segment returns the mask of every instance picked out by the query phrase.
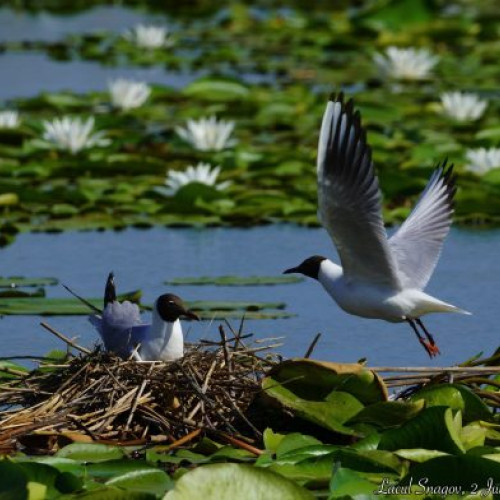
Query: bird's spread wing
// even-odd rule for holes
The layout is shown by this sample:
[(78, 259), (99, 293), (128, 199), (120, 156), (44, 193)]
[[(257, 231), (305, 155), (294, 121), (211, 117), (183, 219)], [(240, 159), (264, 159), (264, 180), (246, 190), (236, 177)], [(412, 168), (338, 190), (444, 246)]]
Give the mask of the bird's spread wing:
[(349, 280), (358, 280), (400, 288), (396, 265), (389, 247), (386, 233), (381, 214), (381, 197), (377, 178), (374, 173), (370, 147), (366, 144), (366, 134), (360, 123), (359, 112), (354, 112), (352, 101), (344, 103), (341, 95), (329, 101), (323, 118), (318, 148), (318, 215), (321, 222), (333, 240), (337, 248), (344, 271), (344, 276)]
[(446, 161), (436, 168), (419, 200), (410, 215), (400, 228), (389, 240), (390, 247), (397, 262), (400, 278), (404, 287), (422, 289), (426, 286), (433, 272), (441, 251), (444, 240), (449, 231), (452, 220), (453, 208), (453, 198), (456, 191), (455, 184), (455, 178), (452, 173), (453, 165), (446, 169)]

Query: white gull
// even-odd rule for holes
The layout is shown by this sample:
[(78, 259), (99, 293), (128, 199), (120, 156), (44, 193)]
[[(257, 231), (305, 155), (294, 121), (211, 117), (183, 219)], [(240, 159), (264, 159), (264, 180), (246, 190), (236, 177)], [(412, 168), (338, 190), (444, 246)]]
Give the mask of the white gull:
[[(300, 273), (318, 280), (328, 293), (342, 309), (353, 315), (395, 322), (408, 322), (431, 358), (440, 352), (434, 340), (419, 318), (427, 313), (444, 312), (470, 313), (423, 292), (439, 259), (443, 243), (452, 222), (453, 198), (456, 190), (451, 166), (446, 169), (446, 161), (436, 168), (419, 200), (408, 218), (394, 235), (388, 240), (381, 213), (381, 195), (371, 156), (371, 149), (366, 140), (366, 133), (361, 124), (359, 112), (354, 110), (352, 100), (345, 104), (341, 94), (328, 102), (323, 118), (319, 140), (317, 165), (318, 187), (318, 217), (339, 251), (341, 266), (322, 256), (312, 256), (284, 273)], [(421, 335), (419, 326), (426, 338)]]

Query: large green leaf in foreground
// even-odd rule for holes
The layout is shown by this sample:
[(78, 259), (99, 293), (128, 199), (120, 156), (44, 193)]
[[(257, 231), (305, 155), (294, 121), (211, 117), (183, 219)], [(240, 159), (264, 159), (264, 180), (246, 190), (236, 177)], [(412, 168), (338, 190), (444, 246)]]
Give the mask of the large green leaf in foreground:
[(309, 492), (295, 483), (279, 475), (267, 470), (241, 464), (228, 464), (206, 465), (187, 473), (178, 480), (174, 490), (167, 493), (164, 500), (192, 500), (196, 499), (211, 500), (268, 500), (272, 499), (281, 500), (311, 500), (315, 497)]

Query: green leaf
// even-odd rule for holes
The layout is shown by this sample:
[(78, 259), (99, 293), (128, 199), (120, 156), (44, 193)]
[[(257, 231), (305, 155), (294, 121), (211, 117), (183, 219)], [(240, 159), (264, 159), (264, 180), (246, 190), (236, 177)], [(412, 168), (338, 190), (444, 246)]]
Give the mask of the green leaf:
[(79, 500), (83, 499), (94, 500), (157, 500), (158, 498), (156, 495), (144, 492), (126, 491), (114, 486), (105, 486), (98, 488), (93, 488), (88, 491), (83, 492), (79, 494), (74, 494), (69, 498)]
[(174, 483), (164, 471), (156, 469), (149, 470), (135, 470), (113, 478), (107, 481), (105, 485), (117, 486), (125, 489), (128, 491), (148, 492), (157, 495), (164, 495), (166, 491), (173, 488)]
[(298, 433), (292, 433), (285, 436), (280, 442), (276, 450), (276, 455), (278, 458), (283, 455), (291, 451), (313, 445), (322, 445), (321, 441), (311, 436), (306, 435)]
[(378, 496), (373, 493), (377, 488), (377, 484), (370, 482), (357, 472), (341, 466), (340, 468), (336, 469), (330, 482), (330, 493), (329, 500), (332, 500), (338, 498), (345, 498), (365, 500), (378, 498)]
[(34, 287), (53, 286), (58, 284), (58, 280), (55, 278), (35, 278), (13, 277), (2, 277), (0, 280), (0, 288), (30, 287)]
[(29, 373), (29, 370), (25, 367), (16, 363), (8, 361), (0, 361), (0, 379), (11, 379), (18, 378)]
[(270, 471), (242, 464), (217, 464), (200, 467), (185, 474), (177, 481), (175, 489), (167, 493), (164, 500), (192, 500), (196, 499), (211, 500), (267, 500), (271, 499), (288, 500), (314, 500), (313, 495), (305, 489), (281, 476)]
[(271, 377), (266, 377), (262, 382), (262, 387), (267, 397), (270, 397), (277, 401), (286, 409), (293, 412), (295, 416), (313, 423), (334, 432), (341, 434), (357, 436), (362, 436), (354, 430), (342, 425), (343, 415), (334, 404), (324, 401), (310, 401), (299, 397), (287, 388), (287, 386), (281, 384), (276, 380)]
[[(89, 307), (76, 298), (57, 298), (35, 297), (27, 298), (0, 298), (0, 314), (7, 315), (87, 315), (92, 312)], [(129, 300), (135, 302), (139, 300), (141, 293), (139, 290), (125, 294), (118, 295), (118, 300)], [(96, 307), (102, 308), (102, 299), (92, 298), (87, 300)]]
[(85, 466), (81, 464), (77, 461), (72, 459), (59, 457), (60, 456), (46, 456), (42, 457), (37, 457), (36, 462), (48, 465), (56, 469), (61, 472), (68, 472), (76, 476), (83, 476), (85, 472)]
[(382, 380), (376, 373), (369, 370), (360, 364), (336, 363), (322, 362), (306, 359), (297, 358), (282, 362), (268, 374), (279, 382), (285, 383), (288, 389), (304, 399), (319, 401), (326, 399), (331, 392), (336, 391), (348, 393), (365, 405), (387, 400), (387, 390)]
[(242, 100), (248, 98), (250, 93), (248, 87), (236, 81), (228, 80), (202, 78), (191, 83), (183, 89), (183, 94), (189, 97), (197, 98), (209, 101), (218, 101), (222, 102), (227, 101)]
[(461, 428), (460, 438), (466, 450), (484, 445), (485, 440), (487, 432), (487, 429), (477, 423), (472, 423)]
[(284, 309), (287, 305), (282, 302), (270, 302), (248, 301), (204, 301), (201, 300), (197, 301), (188, 301), (187, 304), (189, 308), (195, 311), (231, 311), (235, 310), (244, 311), (259, 311), (265, 309)]
[(395, 451), (394, 454), (410, 461), (419, 463), (427, 461), (437, 457), (448, 455), (447, 453), (441, 451), (424, 449), (422, 448), (414, 448), (410, 449), (400, 449)]
[(415, 417), (424, 407), (424, 402), (420, 401), (413, 403), (398, 401), (384, 401), (375, 403), (364, 408), (349, 420), (349, 424), (356, 423), (366, 423), (375, 425), (380, 428), (385, 429), (399, 426)]
[(281, 442), (286, 436), (285, 434), (276, 433), (270, 428), (265, 428), (263, 435), (263, 440), (265, 449), (270, 452), (275, 453), (278, 447)]
[(435, 406), (448, 406), (455, 410), (460, 410), (463, 415), (464, 421), (469, 422), (477, 420), (488, 420), (491, 416), (491, 412), (486, 404), (475, 394), (468, 388), (462, 385), (454, 384), (441, 384), (423, 388), (410, 397), (410, 401), (425, 401), (426, 407)]
[(86, 470), (89, 475), (99, 480), (104, 479), (110, 479), (117, 476), (125, 475), (131, 472), (138, 471), (144, 472), (157, 470), (148, 462), (117, 457), (113, 457), (105, 461), (97, 459), (88, 461), (94, 462), (87, 465)]
[(56, 456), (60, 458), (68, 458), (76, 461), (85, 463), (88, 462), (101, 462), (111, 460), (121, 459), (125, 454), (121, 447), (94, 443), (73, 443), (66, 446), (57, 452)]
[(224, 286), (266, 286), (275, 285), (294, 284), (304, 281), (304, 279), (296, 276), (252, 276), (244, 277), (240, 276), (224, 275), (225, 276), (210, 277), (206, 276), (189, 278), (176, 278), (166, 281), (165, 284), (177, 286), (178, 285), (182, 286), (193, 285), (199, 286), (203, 285)]
[(6, 460), (2, 460), (0, 463), (0, 498), (3, 500), (27, 500), (28, 498), (27, 476), (23, 469), (18, 465)]
[(380, 445), (380, 449), (391, 450), (395, 450), (413, 448), (422, 448), (442, 451), (447, 453), (456, 454), (465, 453), (464, 447), (460, 440), (453, 418), (453, 414), (451, 409), (443, 406), (433, 406), (422, 411), (415, 418), (404, 424), (400, 428), (388, 430), (382, 434)]
[(421, 481), (425, 481), (425, 486), (439, 486), (444, 487), (454, 485), (452, 486), (460, 487), (465, 491), (470, 491), (473, 484), (477, 486), (476, 491), (486, 487), (490, 478), (500, 479), (500, 463), (479, 456), (469, 455), (460, 455), (458, 456), (448, 456), (438, 457), (412, 467), (406, 477), (402, 479), (401, 484), (405, 485), (410, 483), (417, 484)]

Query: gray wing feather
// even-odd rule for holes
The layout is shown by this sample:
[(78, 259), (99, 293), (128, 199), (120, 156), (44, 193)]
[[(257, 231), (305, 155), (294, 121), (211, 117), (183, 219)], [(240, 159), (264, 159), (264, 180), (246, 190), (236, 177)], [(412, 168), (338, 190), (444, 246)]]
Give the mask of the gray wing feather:
[(448, 233), (452, 222), (453, 206), (453, 198), (456, 191), (455, 184), (455, 178), (452, 173), (453, 165), (446, 169), (446, 160), (436, 168), (420, 198), (410, 215), (395, 234), (389, 240), (390, 247), (397, 262), (400, 278), (405, 288), (414, 288), (422, 290), (428, 282), (438, 261), (442, 248), (444, 240)]
[(323, 117), (319, 141), (317, 170), (318, 180), (318, 217), (332, 239), (338, 250), (345, 276), (349, 280), (357, 280), (387, 285), (399, 290), (400, 284), (397, 272), (397, 267), (389, 247), (381, 213), (381, 196), (371, 157), (371, 150), (366, 141), (365, 132), (361, 125), (359, 112), (354, 112), (352, 101), (344, 103), (342, 95), (329, 101)]

